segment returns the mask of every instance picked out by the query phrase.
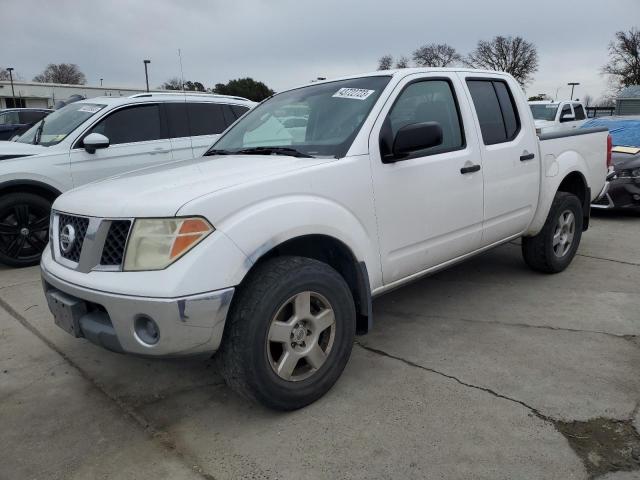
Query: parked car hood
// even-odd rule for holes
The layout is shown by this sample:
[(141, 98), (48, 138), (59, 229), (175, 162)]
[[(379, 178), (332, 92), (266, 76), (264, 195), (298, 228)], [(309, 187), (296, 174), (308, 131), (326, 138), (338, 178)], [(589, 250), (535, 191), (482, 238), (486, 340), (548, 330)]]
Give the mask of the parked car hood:
[(198, 197), (242, 184), (256, 181), (336, 160), (332, 158), (299, 158), (286, 156), (264, 155), (226, 155), (222, 156), (205, 157), (179, 162), (170, 163), (126, 173), (72, 190), (58, 197), (53, 207), (57, 210), (80, 215), (106, 217), (140, 217), (173, 216), (186, 203)]
[(41, 153), (48, 148), (40, 145), (36, 145), (17, 142), (7, 141), (0, 141), (0, 158), (25, 156), (33, 155)]

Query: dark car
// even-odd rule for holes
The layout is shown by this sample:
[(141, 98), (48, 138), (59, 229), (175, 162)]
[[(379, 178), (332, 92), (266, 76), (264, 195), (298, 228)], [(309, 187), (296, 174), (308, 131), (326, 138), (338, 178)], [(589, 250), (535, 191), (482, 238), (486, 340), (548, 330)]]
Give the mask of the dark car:
[(15, 108), (13, 109), (6, 109), (0, 110), (0, 140), (9, 140), (18, 135), (23, 133), (36, 123), (53, 111), (49, 109), (21, 108)]
[(598, 118), (587, 121), (581, 128), (585, 128), (605, 126), (609, 128), (613, 146), (612, 153), (613, 168), (608, 175), (604, 189), (592, 205), (593, 208), (606, 209), (640, 209), (640, 116), (625, 116), (623, 117), (614, 117)]

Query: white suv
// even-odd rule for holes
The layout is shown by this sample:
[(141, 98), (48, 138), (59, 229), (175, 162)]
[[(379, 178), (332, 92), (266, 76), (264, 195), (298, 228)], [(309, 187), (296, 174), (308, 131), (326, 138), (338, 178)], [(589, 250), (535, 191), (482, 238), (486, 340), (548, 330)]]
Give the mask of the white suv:
[(125, 97), (99, 97), (73, 103), (53, 113), (27, 131), (16, 142), (0, 142), (0, 247), (0, 262), (13, 266), (25, 266), (37, 264), (48, 239), (49, 214), (53, 200), (64, 191), (91, 182), (146, 166), (199, 157), (229, 125), (251, 108), (255, 103), (239, 97), (199, 94), (169, 93), (149, 93)]

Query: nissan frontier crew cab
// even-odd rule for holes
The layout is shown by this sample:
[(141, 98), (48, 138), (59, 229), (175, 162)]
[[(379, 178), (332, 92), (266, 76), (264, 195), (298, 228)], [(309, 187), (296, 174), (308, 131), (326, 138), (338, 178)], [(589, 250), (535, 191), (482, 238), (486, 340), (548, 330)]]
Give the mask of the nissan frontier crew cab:
[(371, 298), (520, 236), (524, 261), (536, 271), (555, 273), (567, 268), (589, 223), (589, 204), (603, 188), (607, 171), (607, 129), (583, 129), (537, 137), (531, 112), (519, 84), (508, 74), (460, 69), (402, 69), (315, 83), (274, 95), (234, 123), (202, 158), (134, 171), (65, 193), (54, 202), (50, 241), (41, 261), (44, 290), (56, 323), (67, 332), (114, 351), (149, 356), (173, 356), (215, 352), (225, 380), (238, 392), (271, 408), (285, 410), (301, 408), (327, 393), (348, 362), (355, 335), (373, 328)]

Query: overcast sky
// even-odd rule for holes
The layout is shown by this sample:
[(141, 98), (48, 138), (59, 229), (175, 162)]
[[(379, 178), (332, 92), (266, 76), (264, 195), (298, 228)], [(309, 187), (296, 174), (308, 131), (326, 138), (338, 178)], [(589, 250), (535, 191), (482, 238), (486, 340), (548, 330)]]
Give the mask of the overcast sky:
[(86, 76), (88, 84), (97, 85), (102, 77), (105, 85), (144, 87), (143, 59), (150, 58), (150, 82), (152, 87), (180, 74), (178, 52), (181, 48), (185, 80), (201, 81), (207, 87), (230, 79), (249, 76), (264, 82), (276, 91), (300, 84), (319, 76), (332, 77), (375, 70), (378, 58), (385, 53), (409, 56), (416, 47), (430, 42), (447, 42), (466, 55), (480, 39), (488, 39), (496, 35), (519, 35), (538, 46), (540, 65), (534, 81), (527, 89), (528, 94), (547, 93), (554, 96), (559, 86), (559, 98), (569, 98), (568, 81), (582, 82), (575, 95), (599, 97), (607, 88), (606, 79), (599, 74), (600, 67), (607, 61), (607, 46), (616, 31), (640, 25), (640, 0), (538, 0), (531, 2), (516, 0), (397, 0), (379, 3), (371, 0), (154, 0), (141, 1), (128, 0), (0, 0), (0, 10), (3, 17), (1, 66), (12, 66), (23, 79), (30, 80), (49, 63), (77, 63)]

